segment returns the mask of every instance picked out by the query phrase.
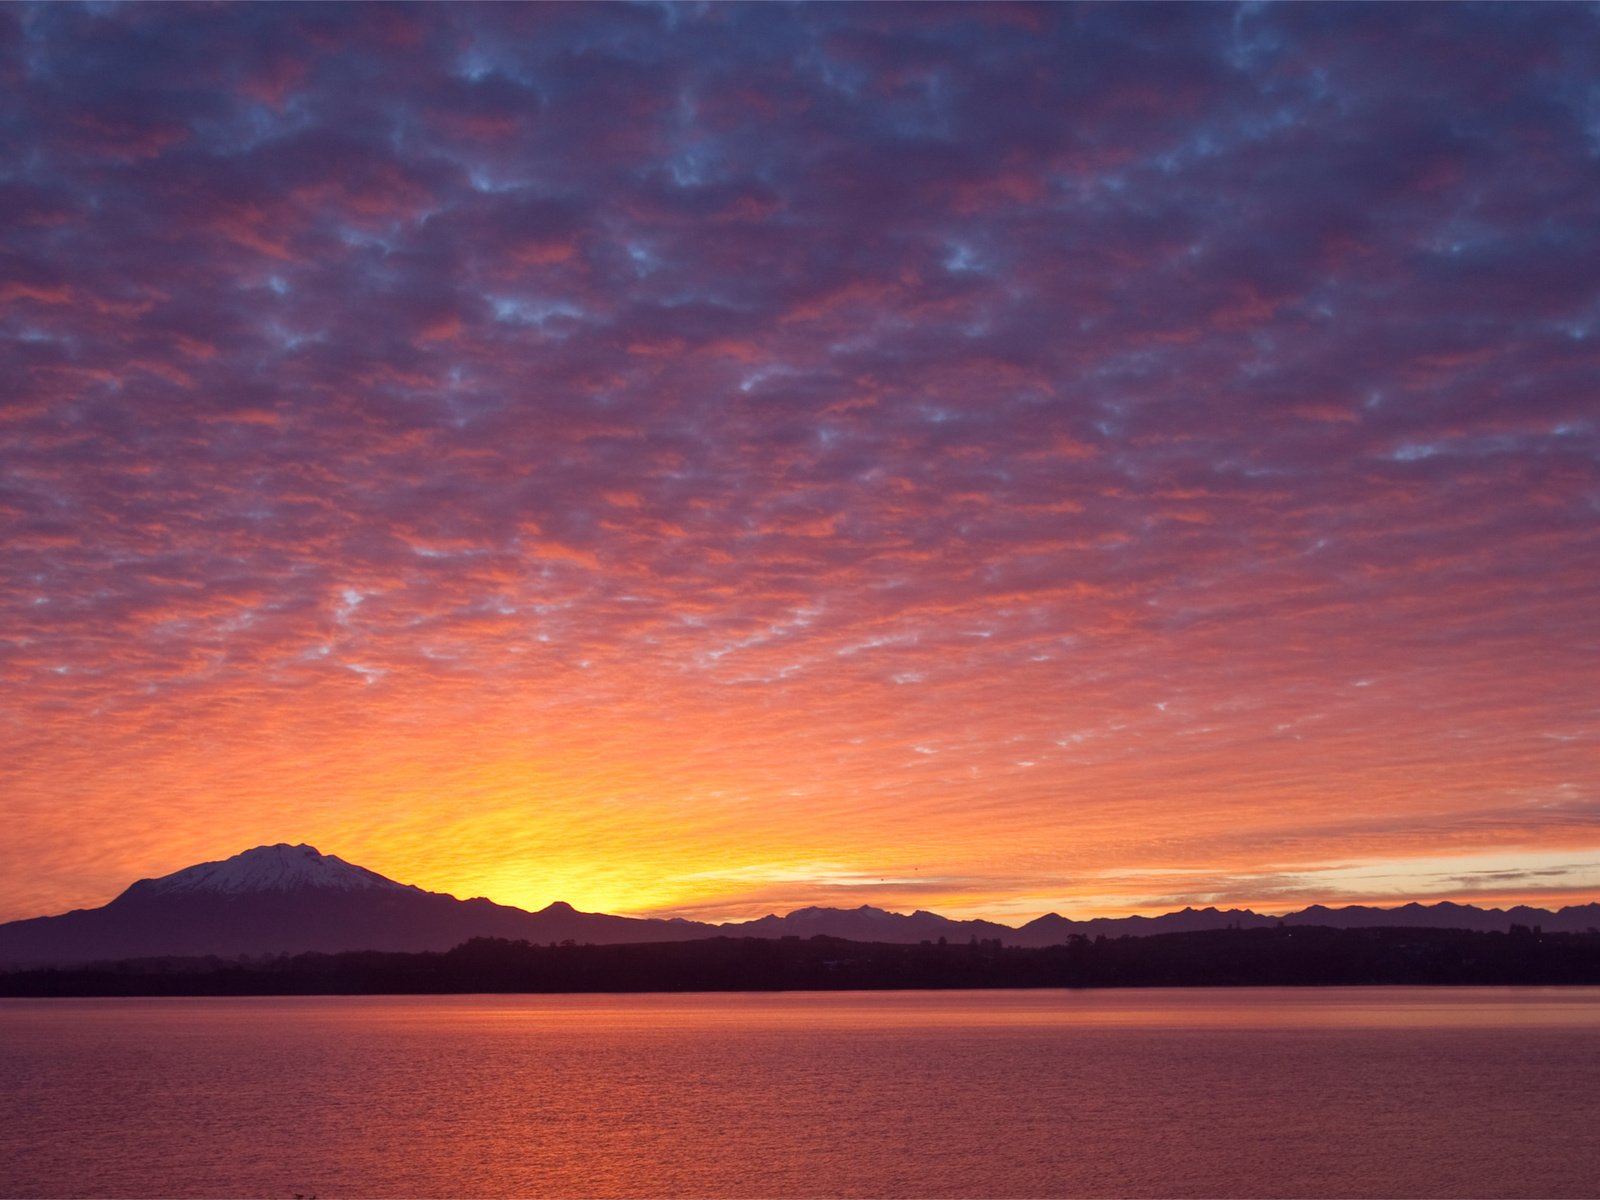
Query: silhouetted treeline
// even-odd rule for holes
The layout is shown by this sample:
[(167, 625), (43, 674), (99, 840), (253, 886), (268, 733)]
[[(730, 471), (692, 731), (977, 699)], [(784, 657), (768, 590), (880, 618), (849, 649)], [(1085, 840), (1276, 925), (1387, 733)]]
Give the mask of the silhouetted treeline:
[(1600, 933), (1545, 934), (1518, 926), (1508, 933), (1434, 929), (1352, 929), (1297, 927), (1193, 932), (1116, 939), (1075, 937), (1062, 945), (1040, 949), (1008, 948), (996, 941), (909, 945), (869, 944), (819, 936), (809, 939), (724, 938), (643, 945), (543, 945), (478, 937), (444, 953), (313, 953), (249, 960), (151, 959), (73, 968), (29, 970), (0, 974), (0, 996), (59, 996), (402, 994), (1184, 986), (1600, 984)]

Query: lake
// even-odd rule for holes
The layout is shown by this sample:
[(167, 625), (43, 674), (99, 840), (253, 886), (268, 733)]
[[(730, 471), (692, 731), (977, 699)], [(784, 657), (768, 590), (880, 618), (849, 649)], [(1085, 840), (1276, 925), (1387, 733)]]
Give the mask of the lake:
[(1600, 990), (1364, 988), (0, 1001), (0, 1195), (39, 1197), (720, 1196), (1592, 1197), (1600, 1194)]

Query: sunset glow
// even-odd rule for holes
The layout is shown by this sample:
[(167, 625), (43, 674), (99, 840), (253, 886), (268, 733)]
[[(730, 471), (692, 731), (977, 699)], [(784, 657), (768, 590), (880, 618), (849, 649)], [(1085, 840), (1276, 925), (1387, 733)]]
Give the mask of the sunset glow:
[(269, 842), (304, 842), (408, 884), (522, 905), (731, 921), (818, 903), (1023, 921), (1051, 910), (1079, 918), (1214, 904), (1280, 912), (1316, 901), (1576, 904), (1600, 897), (1600, 17), (1582, 6), (995, 6), (7, 6), (0, 9), (0, 816), (0, 921), (102, 904), (130, 882)]

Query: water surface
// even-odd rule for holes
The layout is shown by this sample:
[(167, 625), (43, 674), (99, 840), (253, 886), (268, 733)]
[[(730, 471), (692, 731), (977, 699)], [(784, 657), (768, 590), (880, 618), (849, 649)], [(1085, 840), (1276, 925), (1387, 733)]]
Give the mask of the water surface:
[(688, 1196), (1597, 1196), (1600, 1188), (1600, 989), (1374, 989), (1093, 991), (0, 1001), (0, 1194), (8, 1196)]

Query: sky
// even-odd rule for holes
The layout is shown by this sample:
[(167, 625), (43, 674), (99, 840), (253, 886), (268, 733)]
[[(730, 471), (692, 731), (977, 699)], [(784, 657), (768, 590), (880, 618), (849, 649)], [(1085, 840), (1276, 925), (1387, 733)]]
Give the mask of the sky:
[(0, 6), (0, 921), (104, 903), (132, 881), (274, 841), (304, 842), (410, 884), (516, 904), (729, 921), (819, 903), (1000, 919), (1426, 899), (1561, 906), (1600, 898), (1600, 9), (1574, 5), (242, 5)]

